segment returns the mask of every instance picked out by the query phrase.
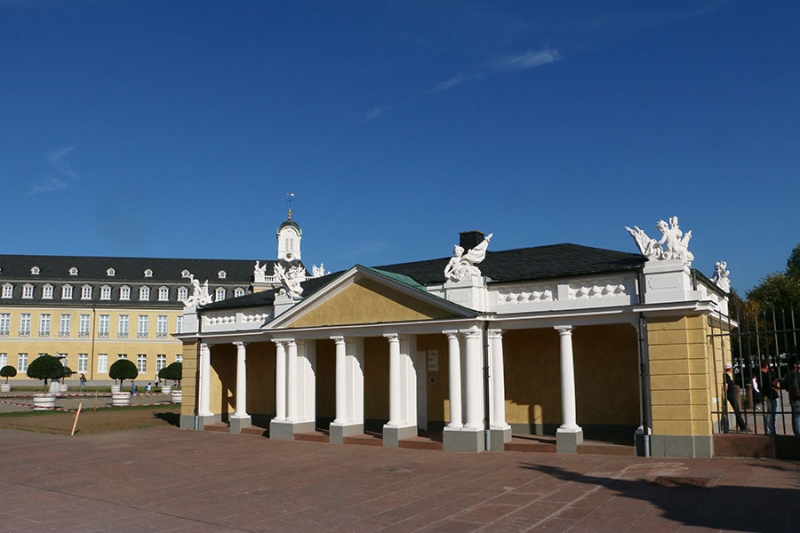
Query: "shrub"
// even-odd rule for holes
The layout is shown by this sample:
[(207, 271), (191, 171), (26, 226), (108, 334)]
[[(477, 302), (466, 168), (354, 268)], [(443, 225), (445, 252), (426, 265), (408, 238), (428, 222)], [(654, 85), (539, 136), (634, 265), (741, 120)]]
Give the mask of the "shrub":
[(27, 376), (33, 379), (43, 379), (46, 387), (48, 379), (55, 380), (61, 379), (65, 374), (65, 368), (59, 358), (45, 354), (33, 360), (29, 365), (27, 371)]
[(14, 377), (18, 374), (16, 368), (10, 365), (6, 365), (0, 369), (0, 377), (6, 377), (6, 385), (8, 382), (8, 377)]
[(175, 362), (160, 370), (158, 374), (159, 379), (167, 381), (180, 381), (182, 378), (182, 362)]
[(125, 379), (135, 379), (138, 375), (138, 369), (134, 363), (126, 359), (119, 359), (113, 363), (109, 369), (109, 377), (116, 380), (120, 380), (120, 385), (121, 387)]

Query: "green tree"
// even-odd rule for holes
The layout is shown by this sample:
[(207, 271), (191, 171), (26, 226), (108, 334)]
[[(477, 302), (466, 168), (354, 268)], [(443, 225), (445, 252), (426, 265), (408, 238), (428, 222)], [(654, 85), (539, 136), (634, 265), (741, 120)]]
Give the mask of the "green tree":
[(159, 379), (166, 381), (180, 381), (182, 378), (182, 362), (175, 362), (160, 370), (158, 374)]
[(785, 273), (788, 277), (800, 279), (800, 244), (798, 244), (793, 250), (787, 262), (787, 268)]
[(125, 379), (135, 379), (138, 375), (138, 369), (134, 363), (126, 359), (119, 359), (113, 363), (109, 369), (109, 377), (116, 380), (120, 380), (120, 385), (121, 387)]
[(6, 365), (0, 369), (0, 377), (6, 377), (6, 385), (8, 382), (8, 378), (17, 376), (17, 372), (16, 368), (10, 365)]
[(56, 380), (61, 379), (65, 373), (65, 368), (59, 358), (45, 354), (36, 358), (28, 365), (27, 376), (33, 379), (43, 379), (46, 387), (48, 379)]

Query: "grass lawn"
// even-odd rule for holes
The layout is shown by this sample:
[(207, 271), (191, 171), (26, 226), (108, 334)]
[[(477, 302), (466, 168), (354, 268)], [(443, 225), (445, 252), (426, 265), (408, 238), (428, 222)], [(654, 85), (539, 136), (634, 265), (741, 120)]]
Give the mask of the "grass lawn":
[[(168, 426), (178, 426), (180, 405), (170, 405), (131, 407), (108, 409), (86, 409), (80, 413), (76, 429), (75, 436), (112, 431)], [(75, 413), (60, 411), (26, 411), (0, 414), (0, 429), (10, 429), (55, 434), (69, 435), (75, 420)]]

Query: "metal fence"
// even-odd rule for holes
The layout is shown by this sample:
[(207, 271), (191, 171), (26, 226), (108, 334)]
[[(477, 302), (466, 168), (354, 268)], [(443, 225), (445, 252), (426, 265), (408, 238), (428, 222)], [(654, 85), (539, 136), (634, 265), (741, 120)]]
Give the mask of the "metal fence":
[[(798, 330), (794, 309), (771, 309), (756, 313), (750, 313), (737, 309), (729, 317), (713, 321), (710, 341), (715, 355), (715, 366), (717, 406), (714, 431), (718, 433), (742, 432), (737, 426), (735, 413), (736, 409), (726, 397), (725, 365), (732, 364), (732, 377), (738, 392), (736, 400), (748, 433), (767, 434), (764, 414), (766, 409), (765, 390), (771, 385), (761, 383), (761, 366), (766, 362), (774, 376), (783, 382), (795, 357), (800, 358), (798, 350)], [(777, 404), (775, 429), (777, 435), (792, 435), (791, 410), (786, 392), (781, 390)]]

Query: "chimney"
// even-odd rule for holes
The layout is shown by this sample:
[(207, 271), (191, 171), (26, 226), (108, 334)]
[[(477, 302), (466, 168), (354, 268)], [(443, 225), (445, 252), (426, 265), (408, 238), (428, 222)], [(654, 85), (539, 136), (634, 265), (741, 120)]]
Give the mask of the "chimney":
[(471, 249), (475, 247), (483, 241), (485, 237), (482, 231), (472, 230), (474, 231), (460, 232), (460, 245), (465, 251)]

